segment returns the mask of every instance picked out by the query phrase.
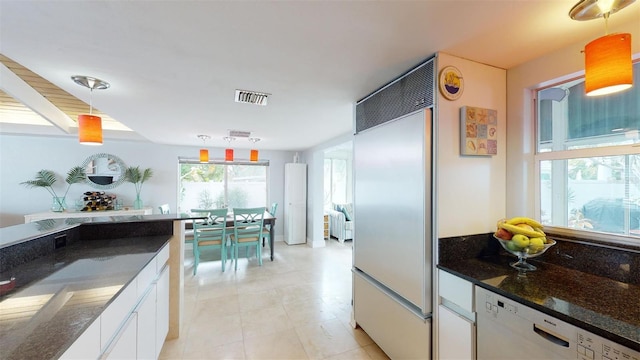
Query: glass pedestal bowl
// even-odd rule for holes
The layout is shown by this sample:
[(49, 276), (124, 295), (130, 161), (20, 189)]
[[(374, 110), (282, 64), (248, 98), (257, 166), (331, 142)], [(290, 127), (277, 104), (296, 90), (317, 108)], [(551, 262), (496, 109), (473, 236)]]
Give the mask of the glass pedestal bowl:
[(533, 271), (537, 269), (535, 266), (528, 263), (525, 261), (529, 258), (533, 258), (541, 255), (547, 251), (551, 247), (557, 243), (551, 239), (547, 239), (548, 243), (543, 244), (543, 248), (538, 250), (531, 246), (517, 250), (513, 246), (510, 240), (504, 240), (499, 238), (494, 235), (494, 237), (501, 245), (506, 251), (518, 257), (518, 261), (510, 263), (510, 266), (520, 271), (526, 272), (527, 271)]

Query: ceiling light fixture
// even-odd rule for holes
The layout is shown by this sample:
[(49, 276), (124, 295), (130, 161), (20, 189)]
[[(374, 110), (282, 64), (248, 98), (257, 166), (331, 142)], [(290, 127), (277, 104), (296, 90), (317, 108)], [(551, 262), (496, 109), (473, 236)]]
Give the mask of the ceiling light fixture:
[[(199, 154), (199, 159), (200, 163), (208, 163), (209, 159), (209, 154), (208, 149), (204, 148), (201, 148)], [(205, 144), (207, 139), (210, 139), (210, 136), (206, 135), (197, 135), (197, 137), (203, 140), (203, 144)]]
[(230, 143), (235, 140), (235, 137), (227, 136), (228, 137), (223, 137), (223, 140), (227, 141), (229, 144), (228, 148), (225, 149), (225, 161), (233, 161), (234, 159), (234, 150), (231, 148)]
[(631, 88), (633, 84), (633, 74), (631, 52), (631, 34), (627, 33), (617, 34), (608, 34), (608, 20), (609, 16), (636, 1), (634, 0), (581, 0), (570, 10), (569, 14), (572, 19), (582, 21), (594, 19), (601, 17), (605, 18), (605, 36), (596, 39), (587, 44), (584, 51), (585, 55), (585, 91), (587, 96), (596, 96), (614, 93)]
[[(250, 152), (250, 161), (255, 162), (257, 162), (258, 161), (259, 153), (257, 149), (251, 149)], [(258, 138), (248, 138), (248, 140), (254, 144), (254, 148), (256, 142), (260, 141), (260, 139)]]
[(89, 145), (102, 145), (103, 141), (102, 126), (102, 119), (98, 116), (92, 115), (92, 93), (94, 89), (101, 90), (109, 88), (110, 84), (102, 80), (87, 76), (76, 75), (71, 77), (73, 81), (80, 85), (90, 89), (89, 110), (89, 114), (82, 114), (78, 116), (78, 135), (80, 144)]

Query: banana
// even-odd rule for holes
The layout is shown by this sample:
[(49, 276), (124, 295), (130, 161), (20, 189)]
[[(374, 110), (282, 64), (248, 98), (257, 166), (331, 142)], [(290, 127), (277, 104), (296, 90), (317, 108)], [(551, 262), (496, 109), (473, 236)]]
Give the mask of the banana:
[(545, 235), (537, 231), (533, 230), (534, 231), (505, 222), (503, 223), (499, 223), (498, 226), (510, 232), (515, 235), (516, 234), (521, 234), (526, 236), (530, 238), (533, 237), (545, 237)]
[(505, 222), (512, 225), (516, 225), (522, 223), (528, 224), (534, 228), (542, 228), (543, 226), (542, 224), (535, 220), (527, 217), (513, 217)]
[(544, 235), (545, 237), (546, 235), (541, 227), (534, 227), (534, 230)]

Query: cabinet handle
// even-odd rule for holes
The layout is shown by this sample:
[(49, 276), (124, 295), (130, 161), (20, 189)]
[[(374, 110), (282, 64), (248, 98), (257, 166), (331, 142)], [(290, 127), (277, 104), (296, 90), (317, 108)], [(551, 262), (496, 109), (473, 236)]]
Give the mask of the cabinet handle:
[(555, 344), (565, 347), (569, 348), (569, 342), (554, 335), (546, 331), (539, 327), (535, 324), (533, 324), (533, 328), (534, 332), (535, 332), (543, 338)]

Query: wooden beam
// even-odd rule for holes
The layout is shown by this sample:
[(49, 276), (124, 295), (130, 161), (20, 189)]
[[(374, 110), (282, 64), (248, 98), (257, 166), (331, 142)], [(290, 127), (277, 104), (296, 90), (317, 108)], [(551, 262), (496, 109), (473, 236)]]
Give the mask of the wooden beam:
[(68, 134), (75, 133), (76, 131), (75, 123), (72, 119), (19, 77), (3, 64), (0, 64), (0, 88), (8, 94), (63, 131)]

